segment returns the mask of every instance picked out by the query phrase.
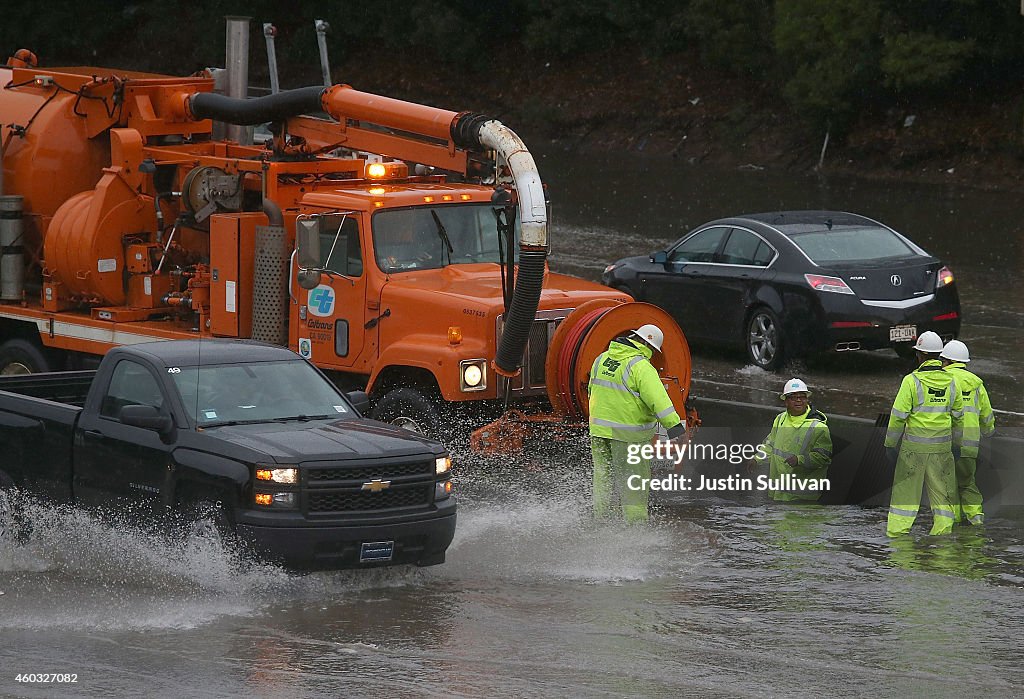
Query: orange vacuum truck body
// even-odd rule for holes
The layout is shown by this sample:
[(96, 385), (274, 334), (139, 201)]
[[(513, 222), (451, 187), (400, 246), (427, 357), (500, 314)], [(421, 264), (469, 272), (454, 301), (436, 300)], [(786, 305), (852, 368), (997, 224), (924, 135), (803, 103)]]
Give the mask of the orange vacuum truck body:
[[(0, 69), (3, 161), (0, 217), (0, 374), (85, 367), (113, 346), (162, 339), (209, 337), (251, 338), (287, 346), (308, 358), (344, 387), (368, 391), (376, 417), (423, 430), (437, 426), (442, 405), (473, 401), (496, 407), (542, 406), (563, 422), (585, 418), (585, 371), (612, 336), (649, 321), (666, 328), (666, 383), (682, 415), (689, 390), (689, 354), (683, 334), (665, 313), (608, 288), (547, 270), (547, 206), (532, 157), (515, 134), (495, 120), (362, 93), (344, 85), (287, 91), (246, 101), (215, 94), (210, 76), (182, 78), (92, 67), (42, 68), (18, 57)], [(246, 145), (213, 137), (214, 122), (271, 125), (264, 144)], [(482, 437), (477, 446), (494, 447), (498, 442)]]

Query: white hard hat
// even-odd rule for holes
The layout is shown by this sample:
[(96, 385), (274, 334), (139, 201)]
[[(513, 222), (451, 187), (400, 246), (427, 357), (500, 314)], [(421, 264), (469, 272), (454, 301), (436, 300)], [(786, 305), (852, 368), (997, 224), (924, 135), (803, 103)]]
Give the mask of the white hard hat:
[(804, 381), (794, 377), (787, 381), (784, 386), (779, 398), (785, 398), (788, 394), (793, 393), (802, 392), (809, 393), (808, 388)]
[(652, 324), (645, 324), (633, 332), (643, 340), (655, 350), (660, 353), (664, 339), (664, 333), (660, 328)]
[(958, 340), (952, 340), (945, 345), (939, 357), (956, 362), (969, 363), (970, 359), (969, 351), (965, 343)]
[(942, 352), (943, 348), (943, 344), (939, 335), (932, 331), (926, 331), (919, 336), (914, 347), (916, 351), (933, 354)]

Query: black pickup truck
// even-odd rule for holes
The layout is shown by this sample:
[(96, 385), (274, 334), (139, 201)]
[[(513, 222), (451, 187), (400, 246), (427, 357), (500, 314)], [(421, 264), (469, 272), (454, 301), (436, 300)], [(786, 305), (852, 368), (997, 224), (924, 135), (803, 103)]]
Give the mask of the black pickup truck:
[(442, 443), (361, 416), (354, 402), (365, 403), (365, 393), (342, 394), (317, 368), (288, 349), (247, 341), (185, 340), (144, 343), (110, 349), (96, 370), (0, 377), (0, 488), (21, 488), (57, 501), (121, 512), (128, 509), (146, 516), (170, 512), (212, 512), (218, 528), (261, 557), (294, 568), (311, 570), (413, 563), (422, 566), (442, 563), (455, 530), (456, 510), (451, 481), (451, 461)]

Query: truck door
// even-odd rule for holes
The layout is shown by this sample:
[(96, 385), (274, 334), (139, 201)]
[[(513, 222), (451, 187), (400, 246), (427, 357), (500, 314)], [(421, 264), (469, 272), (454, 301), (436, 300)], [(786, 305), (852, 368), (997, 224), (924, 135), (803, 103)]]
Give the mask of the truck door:
[(326, 271), (317, 287), (308, 291), (298, 288), (300, 304), (298, 327), (298, 352), (321, 367), (360, 370), (366, 361), (364, 352), (366, 279), (360, 233), (359, 213), (324, 215), (320, 229), (320, 267)]
[(164, 444), (156, 431), (124, 424), (120, 420), (120, 409), (128, 405), (150, 405), (163, 412), (169, 411), (169, 402), (151, 368), (131, 359), (121, 359), (114, 368), (106, 392), (98, 406), (92, 403), (84, 410), (75, 436), (73, 488), (77, 502), (87, 505), (154, 508), (163, 503), (161, 497), (169, 483), (172, 445)]

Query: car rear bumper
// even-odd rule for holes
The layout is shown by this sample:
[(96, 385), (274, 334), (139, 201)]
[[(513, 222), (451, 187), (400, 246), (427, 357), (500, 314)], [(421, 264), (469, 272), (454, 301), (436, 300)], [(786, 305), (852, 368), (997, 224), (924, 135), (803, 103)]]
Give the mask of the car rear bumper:
[[(305, 520), (282, 519), (277, 525), (271, 519), (253, 515), (240, 517), (236, 532), (244, 548), (267, 560), (298, 570), (320, 570), (375, 567), (404, 564), (432, 565), (444, 562), (445, 552), (453, 539), (456, 522), (455, 497), (436, 505), (432, 512), (362, 519), (357, 523), (311, 523)], [(360, 562), (361, 545), (376, 542), (394, 542), (391, 560)]]
[[(929, 330), (938, 333), (945, 342), (959, 335), (961, 323), (959, 301), (954, 290), (948, 290), (953, 293), (938, 293), (928, 302), (906, 308), (889, 308), (867, 305), (857, 298), (830, 299), (823, 301), (825, 333), (824, 349), (832, 349), (840, 351), (847, 349), (882, 349), (901, 345), (913, 346), (913, 340), (893, 341), (890, 336), (890, 330), (897, 326), (914, 326), (917, 335)], [(854, 323), (867, 325), (852, 327)]]

